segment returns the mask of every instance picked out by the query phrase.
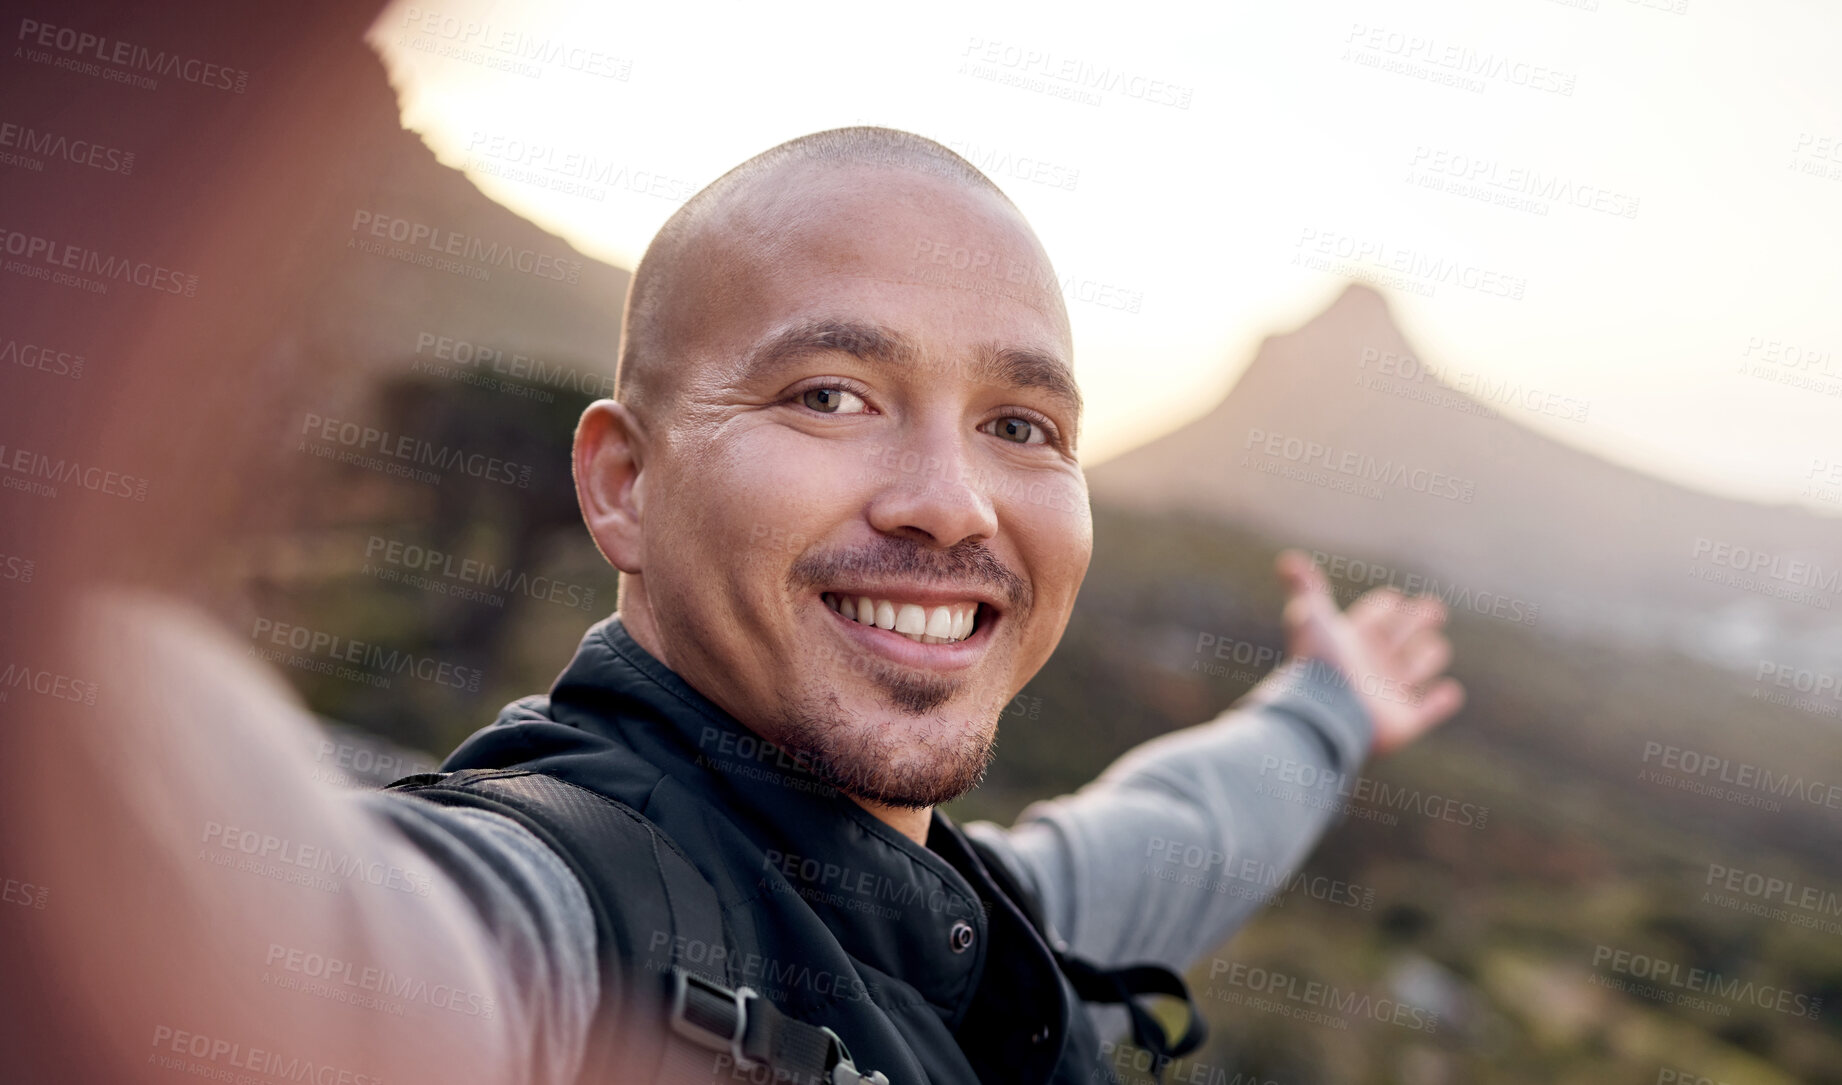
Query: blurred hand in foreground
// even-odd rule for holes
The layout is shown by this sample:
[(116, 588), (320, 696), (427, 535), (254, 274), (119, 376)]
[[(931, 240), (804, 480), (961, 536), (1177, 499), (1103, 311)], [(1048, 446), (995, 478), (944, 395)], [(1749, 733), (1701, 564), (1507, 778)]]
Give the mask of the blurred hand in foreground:
[(1452, 646), (1442, 630), (1447, 616), (1444, 603), (1430, 596), (1410, 597), (1388, 587), (1371, 590), (1340, 612), (1323, 573), (1308, 555), (1296, 549), (1281, 552), (1275, 565), (1288, 594), (1283, 616), (1288, 653), (1299, 659), (1320, 661), (1341, 671), (1374, 722), (1373, 752), (1381, 756), (1402, 748), (1451, 717), (1465, 703), (1462, 685), (1444, 673), (1452, 658)]

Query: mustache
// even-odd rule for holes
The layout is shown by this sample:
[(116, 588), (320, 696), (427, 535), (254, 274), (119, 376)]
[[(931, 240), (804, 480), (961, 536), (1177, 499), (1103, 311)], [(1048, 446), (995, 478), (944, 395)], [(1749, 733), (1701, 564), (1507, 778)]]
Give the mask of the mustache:
[(786, 580), (789, 593), (805, 588), (824, 589), (843, 581), (858, 580), (878, 581), (896, 579), (916, 581), (930, 585), (987, 589), (1005, 601), (1007, 610), (1021, 616), (1033, 606), (1033, 592), (1027, 580), (1015, 573), (982, 542), (969, 538), (946, 548), (930, 547), (910, 538), (889, 537), (872, 546), (802, 554), (789, 569)]

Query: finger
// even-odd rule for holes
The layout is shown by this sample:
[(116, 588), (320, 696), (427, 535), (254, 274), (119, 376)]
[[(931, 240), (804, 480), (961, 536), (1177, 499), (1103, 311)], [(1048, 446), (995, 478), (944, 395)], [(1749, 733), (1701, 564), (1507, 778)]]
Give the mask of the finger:
[(1401, 680), (1412, 686), (1421, 686), (1442, 673), (1450, 665), (1453, 655), (1452, 643), (1439, 630), (1423, 628), (1414, 634), (1402, 645), (1398, 659)]
[(1443, 723), (1462, 708), (1466, 699), (1464, 687), (1456, 679), (1445, 677), (1434, 683), (1420, 700), (1418, 706), (1421, 731), (1429, 730)]
[(1336, 607), (1327, 582), (1318, 566), (1302, 551), (1291, 549), (1281, 552), (1276, 561), (1276, 569), (1288, 595), (1283, 614), (1288, 630), (1297, 631), (1315, 620), (1324, 621), (1334, 616)]
[(1437, 628), (1444, 625), (1448, 617), (1448, 609), (1442, 600), (1435, 596), (1422, 594), (1415, 596), (1411, 599), (1409, 608), (1414, 619), (1421, 628)]
[(1321, 587), (1328, 590), (1322, 572), (1306, 553), (1297, 549), (1287, 549), (1278, 554), (1275, 563), (1280, 578), (1289, 595), (1304, 594)]
[(1413, 638), (1428, 630), (1436, 630), (1442, 626), (1446, 617), (1444, 605), (1437, 598), (1425, 595), (1410, 597), (1403, 596), (1395, 602), (1393, 610), (1377, 628), (1385, 650), (1399, 655)]
[(1398, 720), (1386, 730), (1377, 730), (1374, 748), (1376, 755), (1389, 754), (1415, 741), (1450, 718), (1462, 708), (1466, 698), (1463, 687), (1454, 679), (1448, 677), (1438, 681), (1415, 702), (1412, 713), (1403, 720)]
[(1352, 621), (1367, 629), (1386, 629), (1395, 619), (1403, 597), (1399, 591), (1390, 587), (1382, 587), (1365, 593), (1349, 606), (1347, 614)]
[(1423, 623), (1426, 611), (1413, 600), (1393, 588), (1381, 588), (1366, 594), (1351, 606), (1348, 613), (1351, 619), (1383, 656), (1397, 655), (1405, 642), (1416, 633)]

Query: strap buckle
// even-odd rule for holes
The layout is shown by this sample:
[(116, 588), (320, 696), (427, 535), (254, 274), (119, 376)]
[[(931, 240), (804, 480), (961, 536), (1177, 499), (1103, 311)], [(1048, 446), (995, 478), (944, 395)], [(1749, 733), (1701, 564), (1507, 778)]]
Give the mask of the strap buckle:
[[(669, 1023), (671, 1031), (707, 1049), (731, 1053), (735, 1069), (750, 1070), (767, 1064), (747, 1056), (743, 1049), (750, 1023), (749, 1003), (762, 997), (747, 985), (732, 989), (674, 965)], [(842, 1038), (829, 1027), (820, 1028), (780, 1015), (770, 1002), (761, 1001), (765, 1014), (760, 1026), (773, 1050), (775, 1029), (823, 1035), (830, 1045), (820, 1065), (796, 1066), (802, 1076), (797, 1079), (829, 1085), (891, 1085), (881, 1071), (859, 1072)], [(808, 1046), (814, 1058), (819, 1057), (817, 1051)]]
[[(758, 1064), (743, 1053), (742, 1044), (747, 1032), (749, 1000), (759, 997), (758, 993), (744, 985), (733, 990), (677, 967), (673, 968), (673, 991), (669, 1023), (672, 1030), (687, 1039), (709, 1049), (730, 1052), (738, 1069), (753, 1070)], [(729, 1026), (727, 1035), (721, 1030), (724, 1025)], [(722, 1020), (732, 1014), (732, 1020)]]
[(842, 1038), (831, 1027), (821, 1027), (820, 1031), (830, 1038), (836, 1049), (838, 1060), (831, 1068), (829, 1075), (829, 1085), (889, 1085), (888, 1078), (880, 1070), (865, 1074), (858, 1070)]

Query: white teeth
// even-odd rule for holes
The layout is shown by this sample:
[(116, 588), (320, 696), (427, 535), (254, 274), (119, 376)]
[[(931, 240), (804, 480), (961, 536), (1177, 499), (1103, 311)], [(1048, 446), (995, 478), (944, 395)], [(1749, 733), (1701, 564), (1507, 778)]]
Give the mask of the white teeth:
[(879, 600), (866, 596), (853, 596), (826, 592), (822, 597), (827, 606), (844, 616), (860, 623), (896, 632), (920, 643), (953, 643), (971, 636), (975, 629), (977, 604), (926, 607), (910, 603), (897, 604), (889, 600)]
[(894, 628), (897, 632), (917, 636), (926, 633), (926, 615), (922, 607), (914, 604), (903, 604), (897, 611)]

